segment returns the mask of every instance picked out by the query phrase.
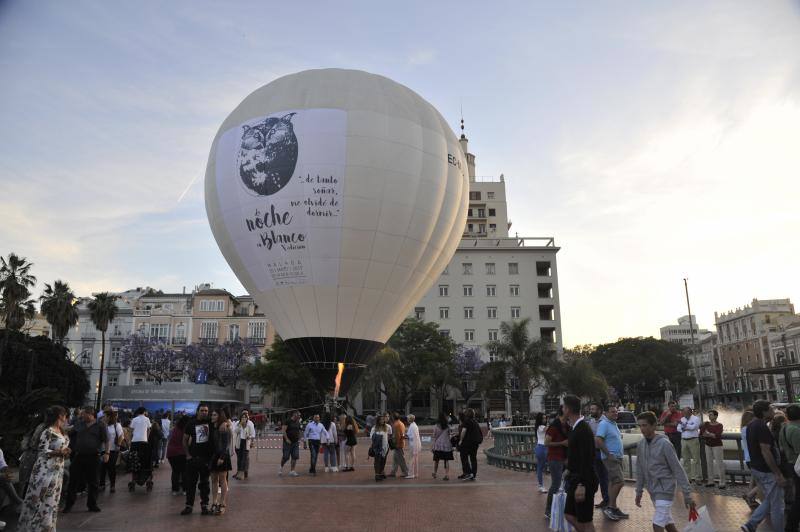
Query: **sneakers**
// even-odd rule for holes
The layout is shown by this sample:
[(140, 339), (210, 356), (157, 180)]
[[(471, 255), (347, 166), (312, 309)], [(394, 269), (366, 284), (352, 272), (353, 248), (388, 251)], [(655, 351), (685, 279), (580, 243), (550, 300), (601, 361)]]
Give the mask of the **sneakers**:
[(408, 475), (402, 478), (406, 479), (416, 479), (417, 477), (413, 475)]
[(594, 504), (596, 505), (594, 507), (597, 509), (603, 509), (607, 506), (607, 502), (603, 501), (599, 502), (601, 503)]
[(330, 472), (330, 467), (326, 466), (324, 470), (326, 473)]
[(475, 480), (475, 476), (471, 474), (467, 475), (460, 479), (463, 481), (473, 481)]
[(290, 477), (297, 477), (300, 475), (295, 471), (291, 471), (289, 474)]
[(544, 486), (540, 485), (538, 488), (538, 492), (543, 494), (548, 492), (548, 491)]
[(619, 519), (629, 519), (630, 515), (621, 511), (619, 508), (613, 508), (612, 510)]
[(614, 511), (614, 509), (608, 506), (607, 506), (603, 509), (603, 513), (607, 519), (614, 521), (619, 521), (620, 517), (618, 517)]
[(750, 526), (750, 525), (746, 523), (740, 527), (740, 530), (743, 532), (755, 532), (755, 529), (751, 527)]
[(278, 476), (283, 476), (283, 467), (279, 467), (278, 470)]
[(332, 472), (339, 472), (339, 468), (337, 466), (333, 466), (331, 469)]

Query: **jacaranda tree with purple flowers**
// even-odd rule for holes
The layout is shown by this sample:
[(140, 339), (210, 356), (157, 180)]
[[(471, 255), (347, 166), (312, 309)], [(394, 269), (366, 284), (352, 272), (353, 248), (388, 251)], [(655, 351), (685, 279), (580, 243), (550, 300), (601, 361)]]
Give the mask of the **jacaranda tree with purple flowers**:
[(130, 368), (137, 373), (141, 373), (154, 380), (159, 384), (170, 380), (176, 375), (181, 373), (181, 353), (171, 348), (165, 344), (138, 334), (134, 334), (122, 346), (120, 358), (120, 366), (124, 369)]
[(192, 381), (196, 380), (199, 373), (204, 371), (207, 382), (213, 382), (221, 386), (236, 385), (241, 377), (245, 366), (259, 357), (258, 349), (237, 339), (216, 345), (201, 345), (191, 344), (182, 350), (182, 359), (184, 372)]

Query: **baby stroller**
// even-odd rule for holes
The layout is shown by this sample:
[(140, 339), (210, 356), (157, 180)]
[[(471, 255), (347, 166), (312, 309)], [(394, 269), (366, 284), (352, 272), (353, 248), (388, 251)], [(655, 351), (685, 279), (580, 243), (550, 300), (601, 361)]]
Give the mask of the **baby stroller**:
[(128, 457), (128, 468), (132, 474), (132, 479), (128, 484), (128, 488), (129, 492), (135, 492), (135, 485), (145, 486), (147, 492), (152, 491), (153, 485), (153, 475), (151, 453), (151, 448), (148, 442), (134, 442), (131, 447)]

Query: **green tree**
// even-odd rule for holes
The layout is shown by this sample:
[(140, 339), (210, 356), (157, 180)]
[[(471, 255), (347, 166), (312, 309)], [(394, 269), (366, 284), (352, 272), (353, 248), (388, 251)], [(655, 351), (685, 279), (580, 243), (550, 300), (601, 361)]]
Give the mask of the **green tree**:
[(258, 360), (253, 364), (245, 367), (242, 376), (246, 381), (258, 386), (264, 391), (277, 394), (279, 404), (288, 405), (294, 408), (319, 402), (322, 396), (314, 385), (315, 381), (309, 369), (298, 362), (294, 354), (287, 345), (280, 337), (276, 336), (275, 340), (272, 344), (264, 357), (264, 361)]
[(443, 389), (447, 382), (452, 382), (454, 371), (452, 367), (457, 345), (449, 337), (439, 333), (438, 324), (408, 317), (400, 326), (388, 341), (386, 345), (397, 353), (395, 372), (393, 377), (407, 406), (417, 391), (429, 391), (431, 386)]
[[(31, 295), (30, 289), (36, 284), (36, 277), (29, 273), (33, 265), (24, 258), (19, 256), (14, 253), (10, 253), (8, 258), (0, 257), (0, 317), (2, 317), (7, 330), (18, 331), (23, 327), (26, 319), (33, 319), (35, 312), (34, 302), (29, 299)], [(6, 354), (8, 347), (9, 335), (5, 334), (0, 354), (0, 376), (2, 372), (2, 359)]]
[(69, 334), (69, 329), (77, 324), (79, 320), (77, 299), (67, 283), (60, 280), (56, 280), (53, 285), (45, 284), (45, 290), (40, 298), (41, 306), (41, 311), (52, 328), (54, 340), (58, 343), (63, 345), (64, 339)]
[(548, 392), (553, 395), (571, 394), (599, 401), (605, 401), (608, 396), (608, 384), (603, 376), (594, 366), (584, 350), (565, 350), (561, 360), (555, 361), (548, 372), (547, 386)]
[[(502, 322), (500, 326), (500, 339), (488, 343), (486, 348), (495, 353), (508, 375), (515, 378), (518, 383), (518, 398), (520, 405), (528, 405), (530, 389), (544, 383), (556, 354), (552, 344), (537, 338), (531, 339), (529, 329), (530, 317), (521, 320), (509, 322)], [(500, 383), (496, 366), (486, 370), (494, 379), (496, 385)]]
[(650, 337), (645, 338), (623, 338), (616, 342), (597, 346), (591, 354), (590, 359), (594, 366), (617, 391), (629, 390), (631, 394), (639, 397), (626, 397), (627, 400), (638, 399), (663, 400), (663, 391), (668, 388), (679, 394), (691, 388), (693, 384), (693, 378), (689, 375), (690, 363), (683, 354), (684, 346)]
[(400, 386), (396, 376), (400, 366), (399, 354), (391, 348), (385, 347), (378, 352), (365, 369), (360, 381), (360, 385), (363, 391), (373, 394), (377, 403), (385, 395), (389, 409), (402, 409), (405, 396), (404, 392)]
[(45, 408), (53, 404), (60, 404), (66, 406), (78, 406), (82, 405), (89, 388), (85, 372), (80, 366), (69, 360), (66, 349), (45, 336), (29, 337), (17, 331), (4, 330), (0, 332), (8, 347), (8, 352), (2, 363), (3, 369), (0, 381), (0, 433), (4, 439), (0, 441), (8, 459), (18, 456), (19, 443), (26, 430), (36, 423), (35, 416), (40, 415)]
[(103, 383), (105, 346), (106, 338), (105, 338), (109, 323), (113, 321), (116, 316), (118, 309), (116, 302), (118, 296), (106, 292), (102, 292), (95, 295), (88, 305), (91, 319), (94, 325), (101, 333), (100, 369), (99, 374), (96, 408), (99, 411), (101, 407)]

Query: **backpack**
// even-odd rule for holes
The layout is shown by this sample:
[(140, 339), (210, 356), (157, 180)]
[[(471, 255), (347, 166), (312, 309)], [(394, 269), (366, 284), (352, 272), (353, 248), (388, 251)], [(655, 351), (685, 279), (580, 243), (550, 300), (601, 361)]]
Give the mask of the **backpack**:
[(371, 446), (369, 450), (370, 456), (383, 456), (383, 437), (381, 432), (375, 431), (371, 438)]

